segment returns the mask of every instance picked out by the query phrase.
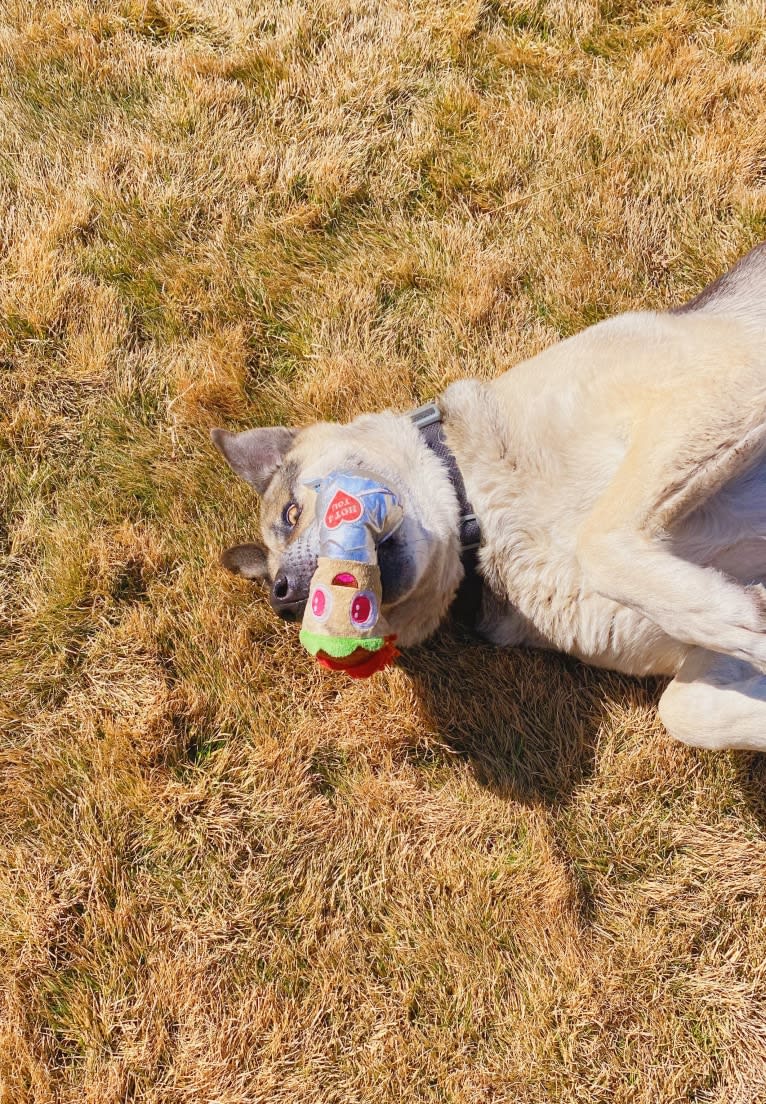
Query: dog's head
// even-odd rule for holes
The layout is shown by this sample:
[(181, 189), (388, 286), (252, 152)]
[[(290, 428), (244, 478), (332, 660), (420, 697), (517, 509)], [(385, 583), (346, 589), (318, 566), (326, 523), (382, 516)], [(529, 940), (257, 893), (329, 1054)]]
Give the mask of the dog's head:
[(346, 426), (322, 422), (296, 431), (276, 426), (233, 433), (214, 428), (210, 437), (234, 471), (249, 483), (261, 497), (261, 542), (238, 545), (222, 554), (224, 567), (247, 578), (269, 581), (273, 608), (286, 620), (301, 620), (317, 561), (319, 536), (314, 514), (314, 492), (310, 487), (333, 471), (364, 472), (392, 490), (400, 498), (405, 518), (394, 534), (378, 547), (384, 615), (401, 645), (418, 643), (433, 632), (448, 611), (463, 572), (458, 535), (458, 501), (444, 467), (426, 446), (408, 417), (384, 413), (362, 416)]

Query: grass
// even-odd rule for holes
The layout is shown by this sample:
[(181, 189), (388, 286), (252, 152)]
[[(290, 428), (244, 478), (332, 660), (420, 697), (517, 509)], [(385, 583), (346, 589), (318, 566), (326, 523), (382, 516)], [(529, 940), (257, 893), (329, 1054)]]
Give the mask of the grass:
[(353, 685), (320, 672), (257, 591), (219, 570), (218, 551), (256, 532), (255, 502), (214, 457), (206, 428), (347, 417), (363, 410), (419, 403), (464, 374), (491, 376), (564, 335), (623, 308), (662, 307), (691, 296), (766, 233), (766, 20), (760, 3), (614, 0), (318, 0), (311, 4), (214, 0), (5, 0), (0, 28), (0, 493), (3, 516), (0, 588), (0, 1102), (401, 1104), (570, 1104), (753, 1104), (766, 1099), (766, 769), (758, 756), (698, 753), (670, 742), (654, 713), (659, 687), (595, 672), (562, 657), (497, 651), (445, 634), (371, 682)]

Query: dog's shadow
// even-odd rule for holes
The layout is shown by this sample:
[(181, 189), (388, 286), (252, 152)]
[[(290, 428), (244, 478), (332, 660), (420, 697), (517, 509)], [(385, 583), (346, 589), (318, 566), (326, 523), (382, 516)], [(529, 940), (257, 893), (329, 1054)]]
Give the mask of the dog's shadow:
[(740, 793), (762, 832), (766, 832), (766, 754), (748, 751), (736, 751), (732, 753), (736, 779)]
[(647, 709), (656, 703), (661, 687), (660, 680), (638, 680), (593, 668), (560, 654), (524, 649), (501, 649), (456, 630), (443, 631), (430, 643), (407, 651), (398, 661), (411, 679), (419, 699), (429, 736), (469, 762), (478, 782), (500, 796), (529, 804), (566, 805), (575, 789), (592, 775), (599, 735), (605, 723), (615, 724), (614, 712), (628, 717), (631, 706)]

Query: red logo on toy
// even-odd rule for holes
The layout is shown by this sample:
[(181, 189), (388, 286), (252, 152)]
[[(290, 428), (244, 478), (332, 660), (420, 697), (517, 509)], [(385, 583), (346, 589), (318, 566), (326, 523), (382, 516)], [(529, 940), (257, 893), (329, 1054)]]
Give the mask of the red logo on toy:
[(363, 508), (359, 500), (346, 492), (339, 490), (335, 494), (326, 511), (324, 522), (327, 528), (334, 529), (343, 524), (357, 521), (362, 516)]

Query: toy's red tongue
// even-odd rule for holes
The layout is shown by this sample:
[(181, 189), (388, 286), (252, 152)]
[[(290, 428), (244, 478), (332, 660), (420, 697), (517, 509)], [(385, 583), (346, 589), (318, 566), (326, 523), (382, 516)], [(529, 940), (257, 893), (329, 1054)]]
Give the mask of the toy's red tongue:
[(399, 654), (393, 643), (393, 638), (388, 638), (383, 647), (374, 652), (358, 647), (349, 655), (342, 658), (332, 657), (321, 651), (317, 653), (316, 658), (321, 665), (333, 671), (345, 671), (350, 677), (359, 679), (368, 677), (389, 665)]

